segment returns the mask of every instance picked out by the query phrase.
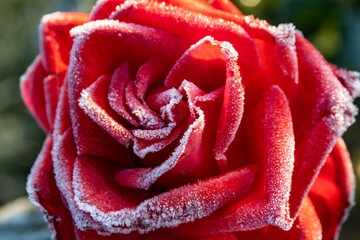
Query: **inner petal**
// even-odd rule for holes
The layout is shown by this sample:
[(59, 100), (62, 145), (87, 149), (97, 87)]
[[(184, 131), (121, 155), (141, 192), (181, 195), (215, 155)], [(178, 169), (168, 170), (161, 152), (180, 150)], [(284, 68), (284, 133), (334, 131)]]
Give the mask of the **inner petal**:
[(111, 79), (111, 80), (108, 91), (108, 97), (109, 103), (112, 109), (131, 124), (136, 127), (140, 125), (139, 121), (128, 112), (130, 111), (126, 108), (125, 99), (125, 89), (126, 85), (130, 80), (130, 76), (128, 63), (124, 63), (119, 66), (115, 71)]
[(159, 58), (152, 58), (147, 62), (140, 67), (137, 73), (136, 78), (134, 84), (136, 97), (142, 100), (144, 100), (147, 91), (150, 85), (154, 83), (158, 80), (163, 80), (168, 71), (170, 67), (169, 60), (167, 60)]
[(125, 91), (125, 97), (126, 103), (129, 108), (134, 116), (136, 116), (140, 122), (141, 126), (147, 129), (156, 129), (164, 127), (165, 123), (162, 120), (159, 115), (150, 109), (147, 105), (142, 103), (138, 100), (134, 94), (134, 84), (132, 81), (128, 82)]

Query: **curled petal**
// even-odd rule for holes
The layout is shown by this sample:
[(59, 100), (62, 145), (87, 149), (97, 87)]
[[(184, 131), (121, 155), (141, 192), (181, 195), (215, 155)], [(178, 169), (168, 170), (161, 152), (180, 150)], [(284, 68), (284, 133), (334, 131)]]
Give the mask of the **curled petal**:
[(344, 69), (338, 67), (334, 65), (331, 66), (334, 73), (342, 84), (349, 92), (351, 97), (355, 98), (360, 95), (360, 80), (359, 82), (360, 77), (360, 73), (358, 72), (352, 71), (348, 71)]
[(127, 110), (124, 97), (125, 95), (125, 89), (126, 85), (130, 80), (129, 71), (129, 67), (127, 63), (124, 63), (117, 68), (112, 76), (110, 86), (109, 84), (108, 93), (108, 100), (111, 107), (111, 108), (132, 125), (137, 128), (140, 124), (135, 118), (135, 117), (130, 114), (128, 108)]
[(288, 231), (284, 231), (276, 227), (271, 226), (265, 227), (261, 229), (250, 231), (245, 231), (237, 232), (236, 235), (239, 239), (245, 239), (260, 240), (264, 239), (275, 240), (283, 239), (296, 240), (300, 239), (307, 240), (322, 240), (322, 229), (320, 221), (315, 210), (315, 207), (312, 203), (309, 197), (306, 197), (300, 210), (299, 215), (295, 221), (292, 228)]
[[(300, 71), (300, 81), (301, 90), (295, 104), (303, 107), (293, 111), (294, 117), (294, 129), (296, 129), (295, 135), (298, 140), (296, 150), (296, 158), (293, 179), (293, 184), (290, 198), (291, 214), (292, 217), (296, 216), (297, 210), (301, 207), (301, 202), (308, 192), (318, 173), (325, 162), (327, 157), (330, 153), (336, 141), (354, 121), (354, 116), (356, 112), (356, 108), (352, 103), (353, 100), (349, 93), (342, 85), (322, 56), (309, 42), (299, 35), (296, 35), (296, 41)], [(316, 87), (311, 91), (306, 87), (315, 84)], [(314, 168), (313, 172), (307, 171)]]
[(128, 83), (125, 90), (125, 97), (126, 103), (128, 107), (131, 111), (134, 116), (139, 120), (141, 126), (147, 129), (156, 129), (161, 128), (165, 126), (165, 124), (157, 113), (153, 111), (147, 106), (148, 105), (143, 103), (138, 99), (136, 98), (134, 88), (134, 82), (128, 82)]
[(225, 84), (223, 106), (218, 128), (218, 133), (215, 145), (214, 153), (220, 169), (224, 170), (227, 166), (226, 156), (224, 154), (234, 138), (240, 124), (244, 107), (244, 89), (241, 83), (241, 78), (238, 64), (237, 66), (238, 54), (229, 42), (219, 42), (208, 36), (191, 46), (176, 63), (168, 75), (165, 81), (165, 86), (179, 86), (184, 79), (193, 83), (198, 87), (204, 90), (214, 90), (221, 87)]
[(127, 147), (129, 146), (132, 136), (129, 130), (124, 127), (120, 124), (106, 112), (106, 100), (100, 98), (99, 96), (103, 95), (108, 85), (109, 81), (109, 77), (105, 76), (101, 77), (96, 81), (89, 87), (82, 92), (79, 101), (79, 105), (89, 117), (107, 132), (115, 139), (121, 144)]

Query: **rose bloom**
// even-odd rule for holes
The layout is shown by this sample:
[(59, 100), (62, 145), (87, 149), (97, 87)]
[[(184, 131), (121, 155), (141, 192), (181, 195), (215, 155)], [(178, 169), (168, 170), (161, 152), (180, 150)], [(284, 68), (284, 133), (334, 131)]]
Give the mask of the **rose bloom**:
[(54, 239), (187, 239), (191, 240), (240, 239), (333, 239), (338, 236), (340, 227), (353, 203), (354, 177), (350, 158), (341, 136), (353, 122), (357, 109), (351, 102), (360, 94), (359, 75), (329, 64), (292, 24), (283, 24), (276, 27), (250, 16), (244, 16), (229, 0), (173, 0), (145, 1), (98, 0), (90, 15), (77, 13), (55, 13), (44, 16), (40, 26), (40, 53), (21, 80), (21, 91), (24, 102), (47, 134), (47, 138), (28, 179), (27, 189), (31, 201), (42, 210)]

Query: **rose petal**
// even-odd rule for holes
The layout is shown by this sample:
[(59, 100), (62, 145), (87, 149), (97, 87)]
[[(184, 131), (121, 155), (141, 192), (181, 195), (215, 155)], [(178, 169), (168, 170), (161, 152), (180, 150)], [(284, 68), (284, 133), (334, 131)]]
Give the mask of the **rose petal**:
[(351, 97), (355, 98), (359, 96), (360, 94), (360, 80), (359, 82), (360, 77), (360, 73), (358, 72), (352, 71), (348, 71), (344, 69), (338, 67), (334, 65), (331, 65), (331, 67), (334, 73), (342, 84), (349, 92)]
[(47, 118), (51, 128), (53, 128), (53, 124), (55, 119), (56, 111), (57, 106), (60, 93), (60, 86), (61, 86), (60, 82), (61, 80), (59, 76), (55, 75), (48, 75), (44, 80), (44, 96), (46, 104), (46, 108)]
[[(258, 53), (254, 42), (244, 30), (241, 26), (232, 22), (217, 19), (181, 8), (158, 3), (151, 1), (150, 2), (144, 1), (140, 2), (134, 1), (128, 1), (118, 8), (116, 13), (114, 12), (111, 17), (115, 19), (123, 20), (157, 28), (186, 38), (196, 42), (208, 35), (212, 36), (219, 41), (228, 41), (233, 43), (236, 50), (242, 53), (242, 57), (238, 59), (240, 67), (246, 76), (250, 73), (254, 73), (258, 67)], [(172, 27), (176, 25), (176, 28)]]
[[(73, 186), (75, 194), (75, 201), (79, 202), (80, 201), (84, 204), (91, 206), (96, 206), (96, 210), (90, 214), (94, 214), (97, 210), (105, 213), (112, 211), (118, 211), (127, 208), (134, 208), (143, 201), (153, 196), (151, 191), (136, 190), (120, 186), (114, 181), (115, 170), (120, 168), (122, 166), (111, 162), (107, 162), (103, 159), (89, 156), (80, 156), (75, 159), (73, 174)], [(81, 200), (76, 198), (77, 196), (81, 196)]]
[(235, 233), (222, 233), (218, 234), (215, 234), (203, 236), (187, 238), (185, 239), (189, 240), (235, 240), (239, 239), (237, 238)]
[(224, 96), (222, 110), (221, 110), (218, 128), (218, 133), (216, 138), (214, 150), (215, 158), (218, 162), (219, 168), (222, 170), (226, 169), (228, 164), (226, 158), (225, 153), (231, 143), (234, 139), (239, 127), (242, 117), (244, 109), (244, 89), (241, 83), (241, 77), (239, 71), (239, 67), (236, 63), (238, 56), (238, 54), (231, 45), (226, 42), (221, 42), (223, 43), (218, 43), (222, 49), (223, 54), (225, 55), (226, 63), (226, 79), (224, 91)]
[(76, 152), (76, 148), (72, 134), (71, 129), (67, 129), (62, 136), (57, 136), (56, 140), (54, 137), (54, 143), (53, 148), (51, 153), (52, 155), (55, 177), (56, 184), (59, 190), (65, 205), (70, 212), (76, 229), (83, 230), (90, 228), (99, 233), (101, 233), (105, 231), (103, 226), (101, 226), (93, 221), (88, 213), (81, 211), (77, 206), (74, 199), (74, 194), (72, 182), (73, 174), (74, 163), (77, 155)]
[(126, 84), (130, 81), (129, 68), (128, 63), (124, 63), (117, 68), (112, 76), (110, 86), (109, 84), (108, 93), (108, 100), (111, 107), (111, 108), (132, 125), (137, 128), (140, 125), (138, 121), (130, 114), (128, 109), (126, 108), (124, 96), (125, 96), (125, 90)]
[(229, 0), (211, 0), (210, 3), (211, 6), (220, 10), (228, 12), (234, 14), (242, 16), (243, 15), (241, 11)]
[[(109, 83), (110, 77), (106, 76), (102, 76), (91, 85), (87, 88), (83, 90), (79, 99), (79, 105), (82, 110), (96, 123), (102, 128), (111, 136), (121, 144), (127, 147), (129, 146), (132, 136), (129, 130), (127, 129), (114, 119), (109, 112), (109, 107), (105, 104), (107, 104), (107, 99), (104, 93), (106, 93)], [(108, 140), (105, 138), (98, 138), (104, 141)]]
[(194, 84), (184, 80), (179, 89), (186, 96), (189, 107), (192, 114), (190, 118), (195, 118), (200, 110), (203, 112), (205, 125), (203, 131), (199, 137), (201, 139), (198, 143), (190, 144), (191, 148), (188, 149), (175, 166), (162, 176), (158, 181), (159, 184), (168, 188), (172, 188), (197, 181), (200, 179), (205, 179), (219, 174), (220, 173), (213, 154), (214, 143), (216, 138), (216, 131), (213, 130), (217, 128), (221, 108), (223, 92), (223, 87), (210, 93), (206, 94), (194, 85)]
[[(234, 138), (240, 124), (242, 116), (244, 103), (244, 90), (240, 82), (241, 79), (237, 62), (238, 54), (229, 42), (219, 42), (210, 37), (205, 37), (197, 43), (191, 46), (177, 62), (170, 72), (165, 81), (165, 86), (178, 86), (183, 79), (192, 82), (201, 88), (210, 91), (225, 85), (224, 102), (218, 128), (218, 134), (215, 146), (214, 153), (220, 169), (225, 170), (227, 166), (226, 156), (224, 154)], [(208, 85), (212, 83), (215, 85)]]
[(40, 43), (42, 60), (44, 67), (48, 72), (55, 73), (60, 73), (67, 70), (67, 67), (69, 63), (70, 56), (70, 52), (73, 42), (70, 36), (70, 30), (74, 27), (82, 24), (87, 22), (89, 15), (80, 13), (60, 12), (55, 12), (44, 16), (41, 21), (40, 28)]
[[(296, 35), (296, 42), (299, 62), (300, 76), (300, 86), (297, 98), (293, 104), (300, 107), (293, 111), (295, 135), (297, 139), (295, 168), (294, 170), (292, 191), (290, 197), (291, 217), (296, 216), (297, 211), (301, 205), (301, 201), (305, 197), (327, 157), (331, 151), (336, 141), (353, 122), (356, 109), (352, 103), (353, 100), (346, 89), (342, 86), (330, 67), (318, 51), (307, 41), (299, 35)], [(309, 173), (308, 169), (315, 169)], [(309, 87), (316, 84), (316, 87)]]
[(65, 131), (66, 131), (71, 127), (71, 123), (69, 106), (68, 91), (67, 92), (68, 88), (67, 78), (65, 78), (63, 84), (60, 89), (60, 93), (59, 100), (57, 106), (55, 119), (54, 124), (54, 129), (52, 134), (54, 141), (55, 143), (59, 137), (63, 135)]
[(216, 0), (209, 4), (206, 0), (160, 0), (157, 2), (162, 3), (160, 2), (165, 2), (172, 5), (180, 7), (185, 8), (194, 12), (196, 12), (204, 14), (208, 16), (216, 17), (220, 17), (224, 14), (223, 13), (222, 11), (231, 12), (233, 11), (237, 13), (240, 13), (240, 9), (239, 11), (235, 6), (234, 7), (230, 1), (225, 2), (224, 0), (219, 0), (221, 1)]
[[(166, 147), (173, 143), (184, 131), (186, 127), (186, 122), (184, 121), (178, 124), (172, 124), (168, 127), (160, 129), (152, 130), (136, 130), (134, 131), (137, 136), (134, 140), (134, 144), (133, 148), (135, 154), (141, 158), (145, 158), (147, 154), (152, 153), (160, 152)], [(168, 155), (165, 153), (160, 153), (159, 160), (160, 161), (167, 158)], [(152, 136), (153, 140), (147, 137), (150, 133)], [(157, 137), (159, 139), (153, 139)], [(149, 163), (148, 160), (144, 160)]]
[(170, 62), (168, 60), (157, 58), (152, 58), (147, 62), (140, 67), (137, 73), (136, 78), (134, 84), (136, 97), (144, 101), (146, 93), (148, 90), (150, 85), (151, 85), (156, 82), (163, 83), (158, 81), (161, 80), (162, 82), (165, 77), (165, 75), (169, 70), (170, 66)]
[(178, 145), (171, 154), (171, 156), (167, 159), (159, 166), (153, 169), (145, 175), (140, 176), (139, 180), (135, 181), (140, 184), (135, 186), (142, 189), (149, 189), (152, 184), (161, 176), (175, 166), (182, 156), (182, 155), (187, 153), (191, 149), (199, 142), (201, 138), (204, 125), (204, 116), (202, 111), (200, 109), (199, 113), (199, 117), (192, 122), (184, 133), (180, 140)]
[(306, 197), (300, 211), (298, 217), (294, 223), (293, 227), (288, 231), (284, 231), (276, 227), (271, 226), (262, 228), (262, 229), (250, 231), (241, 231), (236, 233), (238, 239), (245, 239), (260, 240), (264, 239), (275, 240), (283, 239), (296, 240), (300, 239), (307, 240), (322, 240), (322, 230), (321, 225), (316, 213), (315, 208), (310, 199), (311, 198)]
[(110, 14), (115, 10), (117, 6), (122, 4), (125, 0), (97, 0), (96, 3), (96, 4), (93, 8), (90, 15), (89, 21), (93, 21), (107, 19)]
[(164, 85), (167, 87), (173, 87), (178, 88), (184, 79), (195, 84), (198, 87), (204, 91), (209, 92), (224, 86), (227, 67), (224, 53), (220, 51), (223, 49), (219, 42), (215, 41), (211, 36), (207, 36), (191, 46), (177, 61), (170, 71), (165, 80)]
[(51, 151), (52, 149), (52, 137), (48, 136), (28, 178), (27, 187), (27, 192), (28, 192), (30, 201), (41, 210), (49, 227), (53, 238), (62, 239), (74, 239), (74, 234), (71, 216), (68, 210), (63, 203), (58, 189), (54, 180)]
[(317, 178), (311, 188), (309, 194), (321, 222), (323, 233), (323, 239), (337, 239), (340, 231), (341, 224), (347, 217), (349, 211), (354, 204), (355, 178), (350, 158), (343, 140), (340, 137), (331, 153), (328, 157)]
[(125, 97), (126, 103), (128, 107), (132, 113), (139, 121), (141, 126), (146, 129), (156, 129), (164, 127), (165, 125), (161, 118), (157, 113), (153, 111), (145, 104), (144, 104), (137, 99), (134, 92), (135, 92), (134, 88), (134, 82), (130, 81), (127, 85), (125, 89)]
[[(299, 73), (298, 68), (298, 63), (295, 42), (295, 27), (291, 24), (281, 24), (276, 27), (269, 24), (263, 20), (255, 19), (251, 16), (245, 16), (245, 23), (241, 23), (243, 27), (255, 41), (259, 52), (260, 62), (261, 66), (260, 71), (268, 72), (276, 76), (265, 76), (272, 81), (269, 81), (273, 84), (279, 85), (285, 92), (288, 97), (297, 89)], [(262, 83), (256, 82), (260, 84)]]
[(45, 97), (44, 94), (44, 89), (43, 82), (45, 78), (48, 74), (42, 64), (41, 56), (37, 56), (37, 57), (27, 70), (25, 74), (21, 77), (21, 81), (20, 85), (21, 93), (23, 100), (30, 112), (38, 122), (45, 132), (47, 132), (51, 129), (47, 118)]
[(121, 231), (125, 232), (137, 230), (141, 233), (148, 232), (152, 230), (167, 227), (173, 227), (185, 222), (193, 221), (199, 218), (205, 217), (225, 205), (226, 205), (245, 194), (251, 187), (256, 169), (254, 167), (240, 169), (191, 185), (185, 186), (175, 189), (154, 197), (141, 203), (136, 209), (125, 209), (118, 211), (111, 211), (107, 213), (102, 212), (93, 205), (90, 205), (83, 201), (83, 196), (81, 191), (75, 191), (77, 202), (80, 209), (91, 214), (95, 221), (99, 222), (108, 227), (110, 231)]

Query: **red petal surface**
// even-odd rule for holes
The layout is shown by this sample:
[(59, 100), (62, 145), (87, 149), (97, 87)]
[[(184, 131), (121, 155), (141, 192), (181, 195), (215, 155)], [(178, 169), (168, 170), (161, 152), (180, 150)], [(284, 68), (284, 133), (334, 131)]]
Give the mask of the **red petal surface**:
[(153, 169), (145, 175), (139, 176), (141, 178), (137, 181), (140, 183), (139, 187), (143, 189), (149, 189), (150, 187), (158, 178), (171, 169), (174, 168), (179, 161), (181, 159), (190, 152), (191, 152), (194, 147), (199, 143), (200, 143), (204, 126), (204, 117), (203, 113), (199, 113), (199, 117), (195, 119), (188, 123), (188, 127), (179, 141), (179, 143), (168, 158), (164, 160), (162, 164)]
[(352, 71), (348, 71), (344, 69), (340, 68), (339, 68), (336, 66), (333, 65), (331, 66), (334, 73), (342, 84), (349, 92), (352, 98), (353, 97), (354, 98), (360, 95), (360, 80), (359, 82), (360, 75), (358, 72)]
[(51, 128), (53, 128), (53, 124), (55, 119), (57, 105), (58, 103), (60, 92), (61, 80), (59, 76), (55, 75), (48, 75), (44, 80), (44, 96), (46, 104), (45, 108), (46, 106), (47, 119), (49, 123)]
[(348, 212), (354, 203), (355, 178), (349, 154), (341, 137), (336, 143), (334, 148), (328, 157), (317, 178), (311, 188), (309, 194), (321, 222), (323, 233), (323, 239), (336, 239), (338, 236), (342, 222), (347, 219)]
[[(295, 216), (303, 198), (305, 197), (326, 159), (338, 138), (354, 120), (354, 114), (356, 110), (352, 104), (352, 99), (348, 92), (333, 73), (332, 69), (326, 62), (319, 52), (305, 39), (297, 34), (296, 41), (299, 62), (300, 78), (298, 95), (293, 103), (297, 108), (293, 109), (295, 135), (297, 140), (295, 165), (290, 203), (291, 209), (291, 217)], [(311, 173), (308, 169), (314, 169)]]
[(93, 21), (107, 19), (110, 14), (115, 10), (116, 6), (117, 6), (123, 3), (126, 0), (97, 0), (96, 3), (96, 4), (93, 8), (92, 12), (91, 12), (89, 21)]
[(261, 97), (262, 92), (272, 85), (278, 85), (285, 93), (290, 100), (298, 89), (299, 75), (297, 54), (295, 44), (295, 27), (291, 24), (282, 24), (277, 27), (271, 26), (267, 22), (249, 17), (245, 17), (246, 23), (242, 25), (249, 35), (254, 38), (259, 54), (260, 67), (258, 72), (249, 78), (244, 78), (244, 83), (247, 92), (246, 103), (251, 109), (253, 104), (257, 103)]
[(34, 205), (40, 208), (44, 215), (52, 235), (58, 239), (74, 239), (74, 233), (72, 221), (70, 213), (63, 203), (58, 189), (55, 183), (53, 169), (51, 152), (53, 143), (51, 136), (48, 136), (28, 178), (27, 187), (27, 191), (29, 195), (29, 198)]
[(67, 70), (67, 67), (69, 63), (70, 56), (70, 52), (73, 42), (70, 36), (70, 30), (74, 27), (85, 23), (88, 19), (89, 15), (87, 14), (64, 12), (55, 12), (57, 13), (46, 14), (42, 19), (40, 27), (40, 43), (42, 60), (44, 67), (48, 72), (53, 73), (60, 73)]
[(162, 84), (162, 82), (168, 72), (170, 68), (170, 62), (163, 59), (157, 58), (152, 58), (147, 62), (140, 67), (137, 73), (136, 78), (134, 84), (135, 90), (135, 94), (139, 99), (144, 100), (146, 95), (146, 93), (151, 85), (155, 83)]
[(97, 209), (102, 212), (107, 213), (111, 211), (117, 211), (126, 208), (133, 208), (146, 199), (150, 198), (153, 194), (149, 191), (137, 190), (119, 186), (114, 180), (115, 170), (120, 168), (122, 166), (115, 163), (94, 157), (86, 156), (79, 156), (75, 161), (73, 175), (73, 185), (75, 194), (75, 198), (79, 198), (82, 203), (91, 206), (96, 206)]
[[(211, 37), (205, 37), (190, 47), (179, 59), (171, 69), (163, 84), (167, 87), (173, 87), (178, 88), (184, 80), (191, 82), (204, 91), (209, 92), (224, 86), (226, 79), (226, 72), (227, 68), (231, 68), (227, 62), (226, 55), (221, 51), (226, 48), (232, 50), (233, 55), (237, 54), (230, 44), (222, 46), (220, 41), (219, 43)], [(234, 61), (232, 64), (237, 65)]]
[[(176, 226), (184, 222), (194, 221), (196, 219), (204, 217), (245, 194), (251, 187), (254, 176), (255, 168), (243, 168), (191, 185), (181, 187), (164, 193), (144, 201), (134, 209), (130, 208), (117, 211), (102, 212), (93, 205), (88, 204), (86, 195), (90, 193), (92, 189), (77, 191), (75, 186), (75, 192), (78, 206), (83, 210), (90, 213), (95, 220), (100, 222), (107, 227), (115, 227), (109, 231), (118, 231), (137, 230), (141, 232), (147, 232), (154, 229)], [(94, 167), (89, 173), (95, 173)], [(113, 206), (116, 211), (117, 203)], [(97, 205), (102, 204), (97, 201)], [(88, 200), (92, 201), (93, 197)]]
[(262, 239), (277, 240), (281, 239), (294, 240), (302, 239), (305, 240), (322, 240), (322, 232), (321, 225), (316, 213), (315, 208), (308, 196), (304, 201), (299, 213), (298, 217), (295, 221), (292, 228), (288, 231), (284, 231), (276, 227), (269, 226), (258, 230), (237, 232), (237, 239), (241, 239), (264, 240)]
[(211, 0), (210, 3), (211, 6), (220, 10), (228, 12), (234, 14), (239, 15), (243, 15), (239, 9), (229, 0)]
[(133, 126), (137, 128), (140, 124), (135, 118), (135, 117), (130, 114), (129, 109), (126, 108), (124, 96), (125, 96), (125, 89), (126, 85), (130, 80), (130, 78), (129, 67), (127, 63), (124, 63), (117, 68), (112, 76), (108, 91), (108, 100), (111, 107), (116, 112)]
[(190, 111), (195, 116), (199, 115), (204, 117), (204, 126), (202, 132), (196, 133), (197, 137), (194, 142), (188, 142), (184, 153), (175, 166), (161, 177), (158, 182), (163, 186), (172, 188), (175, 186), (180, 186), (189, 183), (198, 181), (200, 179), (205, 179), (214, 176), (219, 175), (220, 173), (213, 154), (213, 150), (216, 137), (216, 131), (213, 130), (217, 128), (217, 126), (222, 102), (223, 88), (220, 89), (205, 95), (197, 95), (201, 90), (191, 83), (186, 81), (184, 81), (180, 87), (185, 91), (190, 109)]
[(45, 99), (44, 92), (44, 85), (43, 87), (44, 80), (48, 74), (42, 65), (42, 61), (40, 56), (38, 56), (27, 70), (25, 74), (22, 76), (20, 85), (21, 93), (23, 100), (30, 112), (36, 119), (45, 132), (48, 132), (50, 129), (50, 127), (47, 116)]
[[(113, 114), (110, 113), (110, 109), (107, 103), (106, 93), (110, 82), (110, 76), (102, 76), (87, 88), (83, 90), (79, 99), (79, 105), (82, 110), (96, 123), (107, 132), (107, 133), (121, 144), (127, 147), (129, 146), (132, 136), (129, 130), (122, 126), (119, 122), (115, 120)], [(108, 139), (103, 139), (101, 140), (105, 141)]]
[(164, 127), (165, 125), (158, 113), (155, 112), (146, 105), (148, 104), (143, 104), (135, 95), (135, 91), (134, 82), (130, 81), (127, 85), (125, 91), (125, 97), (126, 103), (128, 107), (132, 113), (139, 121), (141, 126), (146, 129), (156, 129)]

